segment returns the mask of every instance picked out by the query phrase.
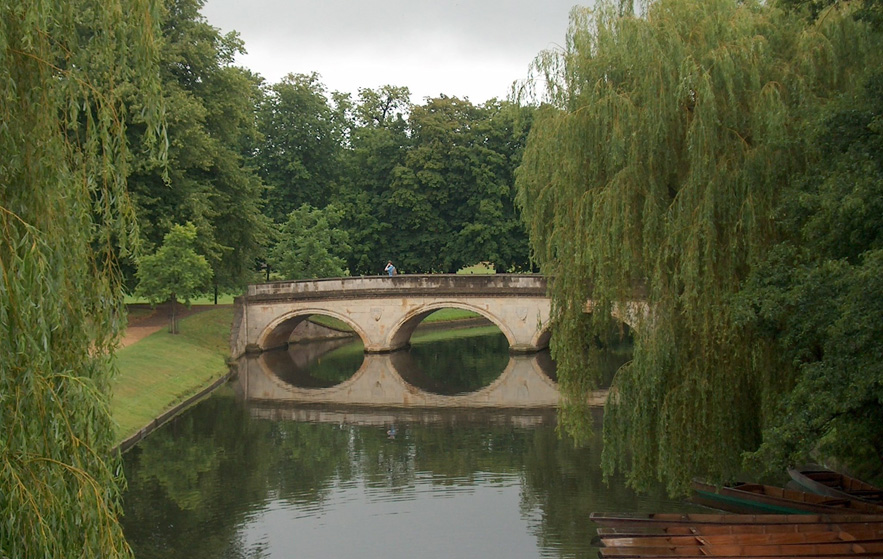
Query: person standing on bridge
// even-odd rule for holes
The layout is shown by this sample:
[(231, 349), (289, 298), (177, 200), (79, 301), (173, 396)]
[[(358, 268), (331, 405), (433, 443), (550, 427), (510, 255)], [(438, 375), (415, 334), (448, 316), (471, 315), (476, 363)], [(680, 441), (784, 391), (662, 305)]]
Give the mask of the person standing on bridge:
[(388, 274), (390, 276), (396, 275), (396, 270), (395, 266), (390, 262), (392, 261), (388, 261), (388, 263), (386, 267), (385, 266), (385, 270)]

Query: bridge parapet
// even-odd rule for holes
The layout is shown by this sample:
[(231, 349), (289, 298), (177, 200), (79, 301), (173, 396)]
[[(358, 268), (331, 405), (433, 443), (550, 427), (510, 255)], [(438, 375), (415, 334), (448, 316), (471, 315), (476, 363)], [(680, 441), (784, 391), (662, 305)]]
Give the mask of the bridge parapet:
[(355, 298), (385, 297), (392, 293), (409, 295), (438, 294), (442, 293), (459, 295), (472, 294), (515, 296), (533, 295), (546, 296), (546, 277), (538, 275), (504, 274), (474, 275), (446, 274), (429, 274), (425, 275), (370, 276), (322, 279), (303, 281), (285, 281), (248, 285), (246, 296), (249, 300), (299, 299), (338, 297)]

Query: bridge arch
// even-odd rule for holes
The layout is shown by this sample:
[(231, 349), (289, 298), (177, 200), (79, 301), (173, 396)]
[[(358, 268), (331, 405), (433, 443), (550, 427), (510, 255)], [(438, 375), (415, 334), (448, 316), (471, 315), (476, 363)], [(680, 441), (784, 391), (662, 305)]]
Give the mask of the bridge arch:
[(282, 314), (271, 321), (267, 325), (259, 335), (256, 344), (263, 350), (276, 349), (286, 347), (291, 341), (292, 334), (299, 325), (314, 315), (327, 316), (334, 318), (348, 325), (361, 340), (364, 345), (368, 341), (367, 335), (362, 328), (349, 317), (332, 309), (315, 307), (305, 307)]
[(389, 343), (390, 347), (400, 348), (407, 346), (414, 331), (427, 316), (439, 310), (452, 308), (474, 312), (492, 323), (505, 335), (510, 347), (516, 345), (516, 340), (511, 330), (495, 316), (479, 306), (455, 300), (442, 300), (432, 302), (418, 308), (413, 309), (406, 313), (397, 324), (395, 324), (392, 330)]
[(531, 342), (531, 346), (541, 349), (545, 349), (549, 347), (552, 333), (551, 322), (547, 321), (536, 333)]

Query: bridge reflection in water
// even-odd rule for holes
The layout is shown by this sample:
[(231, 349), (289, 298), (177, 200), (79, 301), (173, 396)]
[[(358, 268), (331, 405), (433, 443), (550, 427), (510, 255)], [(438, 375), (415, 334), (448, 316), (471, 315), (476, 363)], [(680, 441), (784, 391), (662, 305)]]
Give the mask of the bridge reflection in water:
[(334, 406), (323, 404), (311, 404), (277, 403), (265, 401), (252, 401), (248, 403), (249, 415), (254, 418), (276, 421), (294, 421), (302, 423), (319, 423), (383, 428), (412, 426), (417, 425), (483, 425), (522, 428), (533, 428), (546, 425), (554, 427), (557, 423), (557, 411), (552, 407), (534, 408), (510, 408), (504, 409), (482, 408), (367, 408), (363, 406)]
[[(555, 408), (559, 401), (558, 385), (549, 375), (551, 364), (547, 353), (523, 355), (512, 354), (501, 375), (487, 386), (472, 392), (453, 395), (441, 394), (434, 390), (434, 380), (423, 377), (408, 350), (384, 354), (365, 354), (360, 367), (351, 378), (337, 384), (312, 378), (303, 373), (306, 364), (315, 359), (318, 348), (329, 350), (335, 343), (307, 350), (303, 347), (243, 356), (238, 362), (238, 387), (243, 398), (250, 401), (304, 403), (412, 408)], [(594, 393), (589, 403), (601, 406), (606, 398), (606, 389)]]

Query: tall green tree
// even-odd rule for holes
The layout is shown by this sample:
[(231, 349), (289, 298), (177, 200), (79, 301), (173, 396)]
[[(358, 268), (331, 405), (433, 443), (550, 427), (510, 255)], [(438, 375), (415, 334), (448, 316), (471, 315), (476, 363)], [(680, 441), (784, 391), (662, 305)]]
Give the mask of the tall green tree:
[[(743, 451), (756, 449), (782, 395), (794, 381), (782, 368), (769, 341), (738, 322), (732, 297), (781, 234), (773, 211), (791, 177), (807, 168), (808, 119), (831, 99), (851, 90), (860, 69), (877, 61), (868, 26), (844, 14), (850, 7), (840, 5), (812, 24), (763, 2), (662, 0), (649, 3), (641, 16), (621, 16), (613, 3), (602, 3), (594, 10), (575, 8), (564, 51), (543, 53), (536, 62), (537, 76), (547, 82), (546, 105), (537, 113), (518, 178), (520, 201), (530, 228), (532, 250), (544, 273), (555, 277), (552, 290), (555, 331), (552, 344), (566, 400), (562, 422), (572, 433), (584, 426), (582, 401), (593, 380), (584, 373), (590, 335), (606, 331), (610, 314), (638, 297), (648, 306), (629, 317), (636, 327), (635, 358), (614, 380), (615, 395), (605, 410), (605, 471), (625, 469), (632, 484), (642, 489), (653, 479), (665, 479), (671, 491), (684, 491), (694, 474), (723, 479), (737, 474)], [(588, 298), (595, 303), (588, 324), (584, 312)]]
[(277, 242), (270, 252), (270, 265), (286, 279), (306, 279), (349, 276), (344, 256), (350, 252), (347, 233), (341, 226), (342, 212), (333, 205), (320, 209), (305, 204), (289, 214), (288, 220), (284, 223), (279, 233)]
[(475, 194), (467, 201), (462, 225), (454, 238), (447, 242), (447, 251), (466, 265), (479, 262), (490, 262), (498, 272), (523, 271), (530, 269), (527, 231), (516, 203), (515, 172), (520, 163), (531, 122), (533, 109), (528, 106), (522, 107), (506, 102), (491, 101), (481, 106), (481, 117), (475, 125), (475, 131), (478, 137), (470, 155), (475, 183)]
[(269, 87), (260, 109), (260, 127), (263, 137), (257, 155), (261, 175), (268, 186), (266, 194), (267, 214), (277, 222), (284, 221), (289, 213), (305, 203), (321, 209), (330, 203), (336, 195), (346, 124), (339, 105), (349, 106), (347, 98), (332, 94), (331, 100), (317, 73), (307, 74), (291, 74)]
[(116, 256), (134, 244), (134, 215), (127, 194), (126, 102), (137, 103), (149, 143), (162, 135), (157, 56), (159, 9), (154, 2), (143, 0), (71, 0), (63, 3), (11, 0), (0, 3), (0, 297), (0, 473), (0, 557), (131, 557), (119, 523), (121, 481), (118, 455), (111, 451), (115, 437), (107, 406), (113, 366), (112, 355), (124, 314)]
[(155, 253), (138, 258), (138, 283), (136, 294), (148, 299), (152, 305), (170, 301), (169, 318), (169, 333), (178, 334), (178, 324), (176, 314), (177, 301), (182, 298), (188, 306), (191, 298), (207, 292), (212, 275), (211, 267), (205, 257), (196, 252), (197, 231), (195, 226), (189, 222), (184, 225), (176, 225), (166, 234), (162, 245)]
[(351, 253), (348, 257), (348, 268), (355, 273), (378, 274), (386, 261), (394, 256), (389, 245), (393, 230), (381, 211), (388, 195), (395, 168), (403, 163), (409, 142), (407, 117), (411, 107), (409, 90), (405, 87), (386, 85), (376, 89), (359, 89), (359, 98), (353, 110), (355, 119), (349, 134), (349, 147), (344, 153), (345, 178), (341, 180), (340, 203), (346, 214), (345, 223), (350, 236)]
[(480, 261), (491, 261), (501, 269), (526, 266), (528, 253), (526, 238), (515, 204), (514, 171), (519, 162), (524, 139), (514, 127), (514, 109), (494, 101), (477, 107), (467, 100), (442, 96), (412, 108), (409, 117), (409, 145), (402, 163), (393, 169), (389, 190), (382, 195), (378, 210), (389, 225), (388, 250), (405, 271), (451, 272)]
[(143, 155), (136, 160), (135, 170), (129, 179), (129, 189), (136, 206), (145, 250), (154, 251), (175, 224), (191, 221), (197, 227), (199, 252), (205, 255), (212, 267), (216, 285), (221, 291), (235, 291), (252, 279), (255, 260), (263, 256), (270, 224), (262, 213), (263, 184), (250, 161), (259, 137), (257, 126), (257, 107), (261, 99), (260, 78), (233, 64), (234, 56), (243, 50), (242, 42), (235, 33), (222, 34), (208, 23), (200, 13), (204, 0), (166, 0), (162, 23), (163, 36), (161, 65), (169, 141), (167, 166)]

